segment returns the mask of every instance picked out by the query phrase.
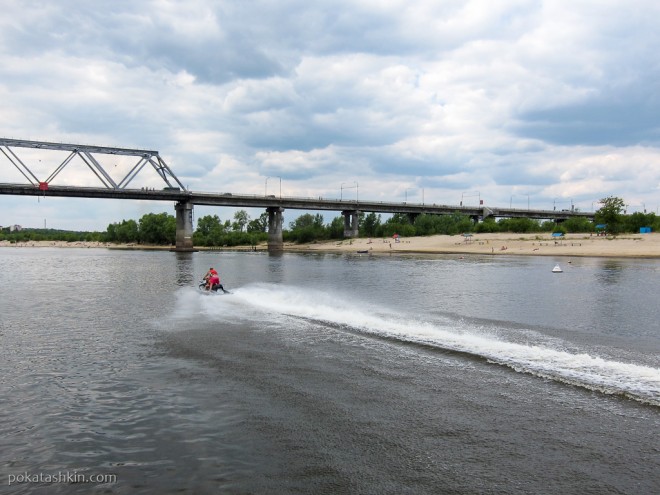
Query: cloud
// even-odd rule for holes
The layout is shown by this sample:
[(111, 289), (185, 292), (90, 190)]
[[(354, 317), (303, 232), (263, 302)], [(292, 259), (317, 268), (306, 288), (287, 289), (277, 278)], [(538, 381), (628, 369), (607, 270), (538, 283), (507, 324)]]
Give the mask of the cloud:
[[(513, 0), (393, 1), (384, 3), (373, 0), (303, 2), (299, 0), (232, 2), (204, 0), (93, 3), (75, 0), (48, 3), (7, 0), (0, 26), (0, 137), (157, 149), (183, 183), (195, 190), (261, 194), (267, 177), (281, 178), (283, 194), (291, 196), (337, 196), (342, 183), (358, 182), (361, 199), (403, 199), (408, 192), (435, 203), (457, 203), (466, 191), (476, 191), (491, 204), (507, 205), (520, 195), (540, 207), (548, 207), (560, 197), (590, 206), (593, 199), (613, 195), (656, 206), (660, 181), (658, 65), (656, 61), (660, 7), (651, 1), (636, 2), (634, 7), (611, 0), (588, 2)], [(98, 228), (143, 210), (144, 205), (111, 204), (99, 208)], [(25, 223), (34, 218), (29, 209), (2, 209), (0, 224)], [(97, 180), (83, 167), (70, 167), (59, 179), (82, 185)], [(23, 181), (15, 168), (0, 156), (0, 182)], [(82, 223), (63, 200), (52, 213), (73, 226)], [(25, 155), (33, 167), (58, 159)], [(136, 179), (136, 184), (163, 186), (148, 175)]]

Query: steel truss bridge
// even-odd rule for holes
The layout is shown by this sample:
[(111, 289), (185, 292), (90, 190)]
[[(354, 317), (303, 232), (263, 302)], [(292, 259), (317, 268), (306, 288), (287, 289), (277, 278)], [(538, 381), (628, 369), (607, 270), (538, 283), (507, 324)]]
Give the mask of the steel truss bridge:
[[(188, 191), (160, 156), (158, 151), (58, 143), (0, 138), (0, 151), (19, 171), (28, 181), (23, 184), (0, 184), (0, 194), (7, 195), (168, 201), (175, 202), (177, 223), (176, 250), (183, 251), (193, 250), (192, 239), (192, 205), (261, 208), (265, 208), (269, 215), (269, 250), (282, 250), (282, 212), (286, 209), (342, 211), (345, 223), (345, 236), (354, 237), (358, 235), (357, 224), (358, 214), (362, 212), (391, 213), (407, 214), (413, 217), (420, 214), (466, 214), (476, 221), (487, 217), (545, 219), (561, 222), (573, 217), (581, 217), (593, 220), (594, 213), (573, 211), (540, 210), (475, 206), (462, 206), (401, 202), (381, 202), (360, 200), (288, 197), (269, 195), (242, 195), (230, 193), (208, 193)], [(29, 148), (41, 150), (68, 151), (69, 155), (44, 179), (40, 179), (19, 157), (14, 148)], [(100, 181), (100, 187), (66, 186), (50, 184), (76, 157), (82, 161)], [(100, 154), (132, 157), (137, 161), (120, 180), (115, 180), (95, 156)], [(152, 167), (163, 182), (163, 189), (129, 188), (130, 183), (147, 166)]]

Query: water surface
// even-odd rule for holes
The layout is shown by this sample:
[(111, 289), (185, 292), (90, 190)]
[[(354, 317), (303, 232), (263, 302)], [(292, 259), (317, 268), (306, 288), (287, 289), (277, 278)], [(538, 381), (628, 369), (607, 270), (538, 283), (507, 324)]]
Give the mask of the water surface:
[[(7, 248), (0, 250), (1, 361), (0, 462), (3, 483), (10, 474), (68, 471), (117, 474), (116, 484), (21, 484), (10, 487), (11, 493), (574, 493), (660, 493), (660, 467), (658, 443), (660, 396), (660, 313), (657, 302), (660, 262), (654, 260), (587, 259), (435, 256), (369, 256), (326, 254), (203, 253), (185, 254), (94, 249)], [(196, 282), (210, 266), (217, 267), (231, 296), (209, 296), (196, 291)], [(558, 261), (565, 270), (561, 275), (550, 272)]]

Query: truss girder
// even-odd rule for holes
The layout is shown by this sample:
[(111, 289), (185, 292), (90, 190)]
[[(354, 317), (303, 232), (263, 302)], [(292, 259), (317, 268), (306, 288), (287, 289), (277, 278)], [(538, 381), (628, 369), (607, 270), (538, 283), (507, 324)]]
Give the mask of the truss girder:
[(50, 183), (59, 173), (77, 154), (74, 150), (56, 169), (46, 180), (47, 183)]
[(151, 155), (158, 155), (158, 151), (152, 150), (146, 150), (111, 147), (95, 146), (75, 144), (58, 143), (12, 139), (6, 138), (0, 138), (0, 146), (16, 147), (40, 149), (72, 151), (86, 151), (91, 153), (112, 154), (117, 155), (138, 156), (142, 156), (146, 154)]
[(127, 186), (133, 179), (142, 169), (147, 163), (147, 158), (141, 157), (140, 159), (133, 167), (124, 178), (119, 182), (118, 187), (123, 188)]
[(160, 156), (156, 155), (158, 164), (153, 160), (153, 156), (148, 158), (148, 160), (152, 165), (161, 178), (171, 187), (172, 185), (168, 179), (168, 175), (175, 178), (170, 169), (161, 158)]
[(7, 158), (32, 185), (37, 185), (39, 181), (37, 178), (29, 169), (11, 149), (5, 146), (5, 147), (0, 146), (0, 149)]
[[(62, 151), (72, 151), (67, 157), (50, 175), (44, 182), (49, 184), (77, 155), (107, 189), (125, 189), (128, 185), (144, 167), (147, 163), (151, 164), (159, 176), (168, 187), (172, 187), (174, 181), (182, 191), (187, 190), (159, 155), (158, 151), (70, 144), (21, 140), (0, 138), (0, 150), (7, 158), (32, 185), (38, 185), (42, 182), (36, 176), (18, 157), (11, 147), (15, 147)], [(138, 161), (120, 181), (116, 182), (93, 155), (96, 154), (118, 155), (138, 157)]]
[(99, 162), (87, 151), (80, 153), (79, 154), (88, 165), (95, 173), (98, 172), (97, 177), (104, 177), (100, 180), (107, 186), (105, 187), (116, 189), (117, 185), (107, 172), (103, 168)]

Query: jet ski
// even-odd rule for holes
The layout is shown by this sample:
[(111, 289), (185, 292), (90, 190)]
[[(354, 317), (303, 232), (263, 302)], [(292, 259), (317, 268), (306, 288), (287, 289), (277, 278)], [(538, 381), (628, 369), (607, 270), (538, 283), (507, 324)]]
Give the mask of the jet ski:
[(214, 284), (209, 291), (206, 288), (206, 281), (202, 280), (198, 285), (198, 289), (204, 293), (209, 294), (231, 294), (231, 292), (225, 289), (222, 284)]

